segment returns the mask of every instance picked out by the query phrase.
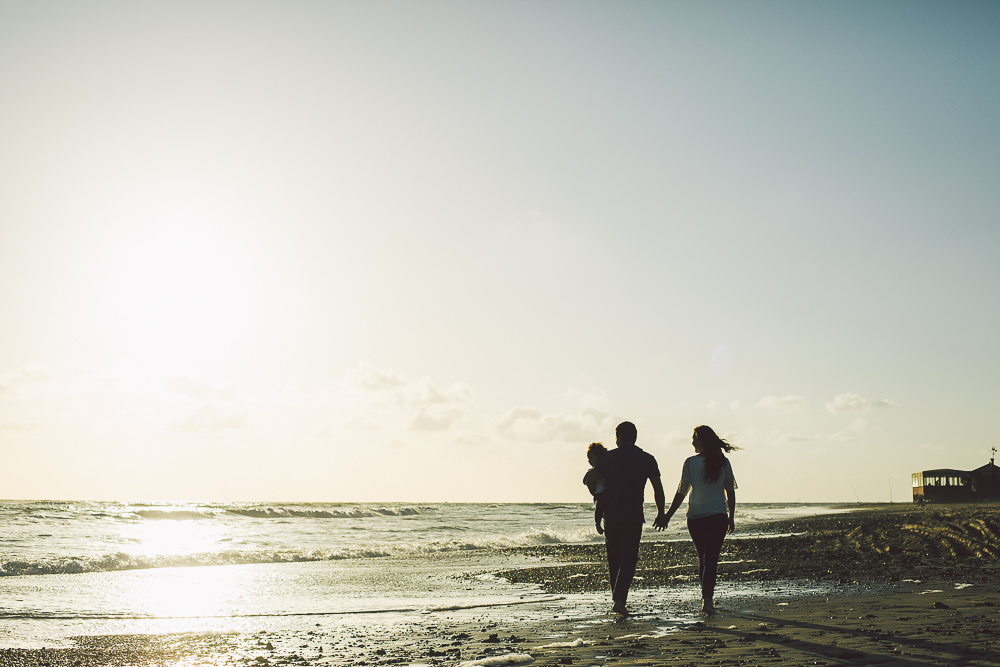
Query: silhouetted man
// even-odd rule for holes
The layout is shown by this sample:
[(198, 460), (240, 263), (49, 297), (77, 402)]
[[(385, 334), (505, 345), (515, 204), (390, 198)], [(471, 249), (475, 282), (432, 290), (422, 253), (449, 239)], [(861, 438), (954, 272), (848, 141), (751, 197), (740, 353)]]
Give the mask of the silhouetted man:
[(613, 601), (612, 612), (627, 615), (626, 603), (629, 590), (635, 573), (644, 518), (643, 512), (644, 492), (647, 479), (652, 485), (658, 514), (653, 526), (659, 528), (664, 517), (665, 497), (657, 464), (655, 458), (636, 446), (637, 432), (635, 425), (630, 422), (623, 422), (616, 427), (617, 448), (609, 451), (597, 461), (596, 467), (605, 479), (604, 504), (606, 547)]

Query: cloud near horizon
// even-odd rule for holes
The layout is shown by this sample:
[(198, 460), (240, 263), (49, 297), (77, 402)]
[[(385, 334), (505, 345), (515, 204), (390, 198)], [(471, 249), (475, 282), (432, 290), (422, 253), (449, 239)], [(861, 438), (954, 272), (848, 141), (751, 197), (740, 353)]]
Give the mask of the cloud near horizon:
[(867, 429), (868, 421), (859, 417), (845, 428), (832, 434), (829, 440), (838, 441), (853, 441), (857, 439), (858, 434), (862, 433)]
[(33, 422), (13, 420), (9, 420), (7, 421), (0, 421), (0, 431), (22, 431), (37, 430), (41, 428), (40, 424)]
[(235, 390), (231, 387), (225, 387), (215, 386), (206, 382), (192, 378), (179, 376), (171, 378), (166, 381), (166, 386), (174, 393), (186, 396), (205, 400), (222, 401), (230, 400), (235, 397)]
[(780, 436), (776, 439), (777, 444), (798, 444), (817, 440), (820, 436), (810, 436), (794, 433), (787, 433)]
[(411, 418), (408, 424), (408, 429), (418, 431), (439, 432), (448, 430), (457, 423), (469, 416), (469, 411), (461, 408), (436, 408), (432, 406), (421, 406)]
[(535, 442), (562, 441), (566, 442), (592, 440), (612, 431), (616, 424), (611, 415), (594, 408), (586, 408), (576, 415), (554, 414), (546, 415), (537, 409), (528, 407), (515, 407), (494, 421), (494, 428), (501, 437)]
[(396, 429), (426, 432), (441, 432), (450, 430), (453, 426), (471, 416), (474, 397), (472, 389), (465, 382), (456, 382), (448, 386), (442, 386), (427, 378), (415, 379), (395, 371), (376, 367), (366, 363), (361, 363), (344, 377), (344, 383), (352, 410), (355, 414), (348, 422), (353, 429), (360, 426), (367, 430), (381, 430), (384, 424), (395, 424)]
[(763, 397), (755, 407), (764, 409), (788, 411), (806, 408), (807, 402), (803, 396), (789, 395), (781, 397), (771, 395)]
[(0, 376), (0, 396), (20, 396), (49, 384), (54, 380), (55, 375), (52, 369), (47, 366), (37, 364), (33, 364), (21, 368), (14, 372)]
[(474, 395), (471, 388), (465, 383), (458, 381), (447, 387), (440, 386), (427, 378), (413, 379), (406, 375), (391, 370), (378, 368), (362, 362), (357, 368), (349, 372), (346, 378), (347, 386), (354, 391), (368, 396), (382, 402), (403, 406), (416, 407), (431, 405), (464, 405), (474, 402)]
[(246, 429), (249, 420), (244, 412), (224, 410), (214, 405), (204, 405), (191, 412), (186, 419), (174, 425), (174, 430), (190, 433), (205, 434), (217, 433), (228, 430)]
[(835, 398), (825, 404), (825, 409), (830, 412), (835, 414), (845, 412), (866, 412), (873, 408), (890, 408), (899, 407), (899, 404), (889, 399), (881, 399), (870, 401), (854, 393), (845, 393), (835, 397)]

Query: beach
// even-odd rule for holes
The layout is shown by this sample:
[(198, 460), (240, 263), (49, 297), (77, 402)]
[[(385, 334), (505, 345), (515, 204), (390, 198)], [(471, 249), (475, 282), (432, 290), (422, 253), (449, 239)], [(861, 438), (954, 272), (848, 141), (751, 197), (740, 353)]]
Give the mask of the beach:
[(723, 553), (716, 615), (699, 614), (692, 547), (682, 539), (644, 543), (628, 618), (609, 614), (600, 544), (560, 544), (514, 548), (508, 558), (523, 564), (513, 568), (469, 570), (469, 582), (494, 577), (527, 587), (520, 598), (398, 615), (389, 621), (365, 616), (299, 618), (294, 625), (245, 631), (177, 632), (78, 637), (62, 648), (0, 648), (0, 665), (123, 665), (398, 665), (521, 664), (554, 665), (620, 664), (625, 665), (994, 665), (1000, 663), (1000, 509), (995, 505), (926, 506), (880, 505), (845, 513), (779, 520), (755, 527), (754, 536), (727, 540)]

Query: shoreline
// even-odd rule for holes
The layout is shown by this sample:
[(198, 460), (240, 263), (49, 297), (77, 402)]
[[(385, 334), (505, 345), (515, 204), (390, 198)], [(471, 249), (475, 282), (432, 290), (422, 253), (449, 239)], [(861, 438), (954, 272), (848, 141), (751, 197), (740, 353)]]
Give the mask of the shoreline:
[[(754, 536), (740, 538), (738, 532), (724, 541), (719, 570), (720, 593), (724, 595), (726, 581), (757, 582), (792, 580), (882, 584), (908, 579), (958, 574), (982, 584), (1000, 572), (1000, 504), (971, 504), (967, 505), (883, 505), (850, 512), (794, 518), (753, 525)], [(538, 557), (546, 563), (537, 567), (506, 570), (495, 573), (514, 583), (537, 584), (549, 593), (595, 592), (607, 587), (604, 548), (601, 544), (569, 544), (519, 548), (516, 553)], [(688, 581), (697, 573), (697, 556), (690, 540), (651, 540), (642, 542), (634, 589), (671, 586)]]
[(15, 667), (90, 667), (176, 665), (457, 665), (486, 659), (496, 666), (530, 660), (536, 665), (790, 665), (995, 665), (1000, 663), (1000, 535), (1000, 505), (931, 506), (864, 507), (858, 511), (775, 521), (753, 526), (760, 536), (726, 540), (720, 571), (718, 614), (699, 614), (694, 550), (688, 542), (644, 541), (630, 606), (637, 614), (625, 618), (609, 615), (602, 544), (555, 545), (507, 549), (528, 565), (486, 573), (537, 589), (540, 594), (514, 606), (426, 612), (376, 627), (363, 619), (317, 619), (294, 630), (91, 636), (74, 638), (75, 648), (0, 648), (0, 665)]
[(525, 664), (530, 657), (532, 665), (764, 665), (885, 665), (890, 667), (964, 665), (975, 667), (1000, 664), (1000, 610), (996, 605), (998, 586), (961, 586), (961, 582), (926, 581), (895, 584), (877, 594), (802, 597), (779, 600), (745, 598), (721, 604), (719, 613), (708, 616), (689, 610), (674, 615), (646, 614), (622, 618), (600, 613), (561, 614), (557, 606), (536, 605), (533, 620), (514, 613), (508, 620), (476, 614), (437, 614), (419, 624), (402, 624), (369, 634), (329, 628), (289, 633), (188, 633), (181, 635), (123, 635), (78, 638), (76, 649), (0, 649), (0, 662), (7, 667), (80, 667), (178, 665), (479, 665)]

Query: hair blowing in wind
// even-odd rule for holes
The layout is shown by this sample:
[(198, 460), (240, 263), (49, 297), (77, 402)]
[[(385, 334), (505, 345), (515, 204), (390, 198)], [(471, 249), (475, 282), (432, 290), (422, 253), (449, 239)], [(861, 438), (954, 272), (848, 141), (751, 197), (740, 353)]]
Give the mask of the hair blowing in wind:
[(710, 426), (701, 425), (694, 428), (694, 440), (700, 452), (705, 458), (705, 481), (710, 482), (716, 481), (720, 475), (726, 458), (724, 454), (740, 449), (718, 436)]

